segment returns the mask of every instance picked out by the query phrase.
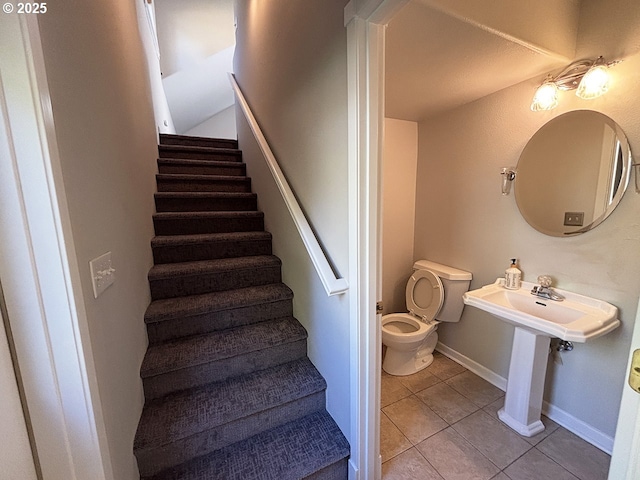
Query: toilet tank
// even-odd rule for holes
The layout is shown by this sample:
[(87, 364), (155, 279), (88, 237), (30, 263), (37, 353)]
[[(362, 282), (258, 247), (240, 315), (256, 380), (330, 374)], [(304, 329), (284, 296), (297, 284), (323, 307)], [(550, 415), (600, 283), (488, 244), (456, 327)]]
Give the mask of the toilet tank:
[(472, 275), (470, 272), (465, 271), (452, 267), (425, 260), (419, 260), (413, 266), (414, 270), (426, 269), (438, 275), (443, 285), (444, 293), (444, 299), (442, 307), (435, 319), (443, 322), (459, 322), (464, 307), (463, 298), (463, 294), (468, 291)]

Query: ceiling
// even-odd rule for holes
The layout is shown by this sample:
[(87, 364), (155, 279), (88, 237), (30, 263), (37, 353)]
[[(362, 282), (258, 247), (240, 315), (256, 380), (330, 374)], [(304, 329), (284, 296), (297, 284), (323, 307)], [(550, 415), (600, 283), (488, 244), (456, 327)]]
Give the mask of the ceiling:
[[(410, 0), (396, 15), (389, 24), (386, 35), (386, 116), (404, 120), (419, 121), (473, 101), (531, 78), (544, 79), (545, 74), (562, 68), (573, 61), (579, 17), (579, 0), (541, 0), (534, 2), (527, 0), (494, 0), (490, 2), (470, 2), (462, 0)], [(544, 28), (539, 28), (540, 22), (544, 22)]]

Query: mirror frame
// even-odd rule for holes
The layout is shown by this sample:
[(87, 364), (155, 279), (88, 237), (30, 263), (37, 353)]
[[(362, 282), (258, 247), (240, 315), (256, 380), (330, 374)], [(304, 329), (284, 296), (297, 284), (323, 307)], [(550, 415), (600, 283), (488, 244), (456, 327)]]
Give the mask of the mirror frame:
[[(530, 226), (540, 232), (549, 236), (562, 237), (574, 236), (591, 230), (600, 224), (613, 212), (620, 202), (629, 184), (633, 164), (633, 160), (627, 137), (621, 127), (608, 116), (596, 111), (588, 110), (574, 110), (555, 117), (540, 127), (527, 143), (520, 155), (516, 169), (514, 192), (515, 192), (516, 202), (521, 215)], [(601, 117), (604, 124), (609, 126), (613, 130), (620, 145), (622, 153), (622, 167), (620, 181), (615, 194), (608, 205), (604, 212), (594, 219), (588, 224), (580, 227), (576, 230), (568, 232), (551, 231), (538, 226), (532, 216), (522, 204), (522, 199), (519, 200), (518, 193), (518, 183), (523, 181), (521, 179), (520, 167), (526, 152), (534, 144), (534, 140), (539, 141), (541, 137), (551, 124), (559, 121), (578, 112), (590, 112)], [(529, 162), (534, 159), (529, 157)]]

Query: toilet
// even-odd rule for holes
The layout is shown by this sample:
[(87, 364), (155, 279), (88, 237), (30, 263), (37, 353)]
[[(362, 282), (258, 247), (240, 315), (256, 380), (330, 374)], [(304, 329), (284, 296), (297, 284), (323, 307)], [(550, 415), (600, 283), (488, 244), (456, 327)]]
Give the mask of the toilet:
[(382, 316), (382, 342), (387, 348), (383, 364), (383, 370), (391, 375), (403, 376), (415, 373), (429, 366), (433, 360), (433, 352), (438, 341), (437, 327), (440, 322), (456, 322), (460, 320), (464, 305), (462, 296), (468, 290), (472, 277), (472, 273), (426, 260), (420, 260), (413, 265), (414, 271), (406, 285), (406, 303), (409, 313), (393, 313)]

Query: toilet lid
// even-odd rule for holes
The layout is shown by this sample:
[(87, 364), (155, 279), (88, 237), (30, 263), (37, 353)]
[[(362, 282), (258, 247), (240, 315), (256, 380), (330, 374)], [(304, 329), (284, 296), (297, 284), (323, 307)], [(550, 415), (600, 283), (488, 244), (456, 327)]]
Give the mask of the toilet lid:
[(429, 270), (416, 270), (408, 281), (406, 289), (406, 301), (408, 310), (416, 316), (427, 322), (433, 320), (440, 310), (442, 306), (444, 298), (444, 291), (442, 283), (439, 277)]

